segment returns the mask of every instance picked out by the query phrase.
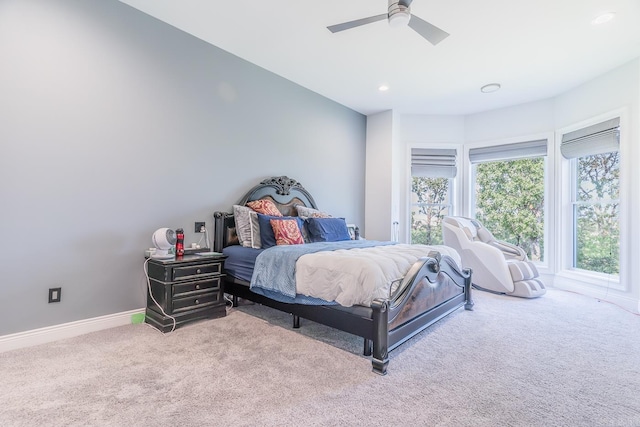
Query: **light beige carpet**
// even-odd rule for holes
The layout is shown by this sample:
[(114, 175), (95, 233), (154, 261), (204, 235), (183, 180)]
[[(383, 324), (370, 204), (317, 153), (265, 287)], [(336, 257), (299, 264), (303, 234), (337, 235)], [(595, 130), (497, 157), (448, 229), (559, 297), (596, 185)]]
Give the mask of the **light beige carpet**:
[(44, 345), (0, 354), (0, 426), (211, 426), (218, 425), (251, 426), (404, 425), (455, 426), (640, 426), (640, 318), (606, 302), (551, 289), (543, 298), (528, 300), (475, 292), (475, 312), (458, 311), (392, 352), (388, 376), (373, 375), (369, 359), (361, 355), (361, 339), (303, 320), (301, 330), (291, 330), (289, 316), (264, 307), (249, 305), (231, 311), (227, 317), (188, 325), (166, 336), (146, 325), (130, 325)]

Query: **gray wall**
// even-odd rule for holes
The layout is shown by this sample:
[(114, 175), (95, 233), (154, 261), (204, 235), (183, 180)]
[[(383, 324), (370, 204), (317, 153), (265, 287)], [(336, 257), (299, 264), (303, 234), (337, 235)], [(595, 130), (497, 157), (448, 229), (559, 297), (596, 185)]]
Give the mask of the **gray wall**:
[[(199, 238), (193, 232), (193, 221), (205, 221), (211, 230), (213, 211), (228, 210), (249, 187), (271, 175), (287, 175), (298, 180), (313, 194), (322, 209), (347, 218), (348, 222), (363, 224), (364, 198), (365, 117), (344, 107), (158, 21), (114, 0), (0, 0), (0, 233), (3, 237), (0, 264), (1, 335), (141, 308), (146, 302), (142, 255), (154, 230), (164, 226), (185, 228), (187, 245)], [(62, 286), (62, 303), (47, 304), (47, 288)]]

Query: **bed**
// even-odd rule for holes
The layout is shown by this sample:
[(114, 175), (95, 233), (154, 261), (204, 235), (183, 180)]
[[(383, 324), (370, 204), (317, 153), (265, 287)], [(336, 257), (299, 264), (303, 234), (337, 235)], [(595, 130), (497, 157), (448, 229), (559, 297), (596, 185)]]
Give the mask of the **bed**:
[[(471, 270), (461, 269), (453, 256), (432, 250), (419, 258), (407, 268), (402, 277), (389, 287), (388, 295), (374, 297), (369, 303), (344, 306), (331, 301), (296, 294), (293, 298), (276, 296), (257, 287), (252, 288), (252, 262), (262, 253), (263, 259), (271, 249), (240, 248), (234, 212), (214, 212), (214, 251), (225, 253), (228, 257), (225, 262), (224, 292), (232, 296), (233, 304), (238, 305), (238, 297), (289, 313), (293, 316), (293, 328), (300, 328), (300, 318), (317, 322), (364, 338), (364, 356), (371, 356), (373, 372), (386, 375), (389, 361), (389, 352), (407, 340), (439, 320), (462, 307), (471, 311), (474, 305), (471, 296)], [(283, 176), (265, 179), (242, 196), (234, 209), (252, 202), (270, 200), (285, 217), (296, 217), (302, 206), (315, 210), (319, 208), (309, 192), (296, 180)], [(338, 245), (370, 245), (375, 243), (362, 241), (338, 242)], [(237, 252), (249, 253), (249, 258), (233, 263)], [(309, 250), (321, 242), (308, 245), (296, 245), (303, 250)], [(381, 247), (394, 242), (380, 242)], [(345, 248), (350, 252), (360, 250)], [(345, 249), (341, 246), (335, 252)]]

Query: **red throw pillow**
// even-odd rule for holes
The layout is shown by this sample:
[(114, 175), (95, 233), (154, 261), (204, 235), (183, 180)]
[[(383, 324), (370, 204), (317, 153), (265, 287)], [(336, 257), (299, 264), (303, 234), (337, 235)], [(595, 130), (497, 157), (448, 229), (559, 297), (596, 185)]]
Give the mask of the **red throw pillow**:
[(304, 242), (302, 235), (298, 226), (297, 220), (293, 219), (271, 219), (270, 223), (272, 227), (277, 245), (286, 245), (303, 244)]
[(266, 199), (254, 200), (256, 201), (249, 202), (245, 205), (253, 210), (258, 213), (271, 216), (283, 216), (276, 206), (271, 200)]

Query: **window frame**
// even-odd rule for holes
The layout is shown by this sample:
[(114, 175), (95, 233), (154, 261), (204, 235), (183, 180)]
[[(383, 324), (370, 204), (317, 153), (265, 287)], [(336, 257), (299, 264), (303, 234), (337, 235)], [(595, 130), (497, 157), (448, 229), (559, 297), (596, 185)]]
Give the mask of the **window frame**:
[(543, 261), (533, 261), (541, 274), (553, 274), (555, 266), (554, 262), (555, 256), (551, 236), (555, 236), (555, 224), (553, 217), (555, 210), (555, 199), (553, 192), (555, 185), (555, 153), (554, 146), (555, 136), (553, 132), (525, 135), (498, 140), (470, 143), (464, 145), (464, 163), (466, 171), (466, 176), (464, 192), (466, 194), (465, 201), (465, 216), (475, 218), (475, 208), (476, 204), (475, 185), (476, 178), (474, 164), (472, 164), (469, 155), (471, 149), (513, 144), (537, 140), (547, 139), (547, 153), (544, 157), (544, 212), (543, 216), (544, 224), (543, 238), (545, 242), (542, 255)]
[(405, 215), (407, 227), (402, 230), (402, 235), (400, 240), (406, 242), (411, 242), (411, 215), (414, 205), (412, 202), (412, 182), (413, 176), (411, 170), (411, 153), (413, 148), (422, 149), (455, 149), (456, 153), (456, 177), (450, 178), (450, 203), (451, 207), (449, 215), (461, 215), (463, 203), (462, 196), (463, 192), (462, 189), (465, 171), (463, 160), (464, 149), (464, 145), (460, 143), (443, 142), (441, 143), (408, 143), (406, 146), (407, 151), (405, 164), (407, 165), (405, 177), (405, 184), (406, 210)]
[[(413, 191), (410, 192), (409, 211), (409, 234), (408, 241), (411, 245), (414, 243), (412, 239), (412, 233), (413, 227), (411, 214), (412, 214), (414, 207), (419, 207), (423, 206), (432, 207), (444, 207), (448, 208), (448, 214), (449, 216), (453, 215), (454, 209), (454, 202), (453, 202), (455, 195), (454, 187), (455, 185), (455, 178), (439, 177), (442, 179), (447, 179), (449, 187), (448, 192), (449, 197), (446, 203), (413, 203), (412, 200)], [(435, 244), (432, 242), (425, 243), (429, 245)], [(412, 182), (414, 177), (412, 173), (410, 180), (411, 179)]]
[[(572, 244), (571, 269), (580, 272), (584, 272), (598, 274), (609, 279), (609, 276), (617, 278), (620, 274), (613, 274), (593, 271), (577, 267), (578, 251), (578, 226), (577, 211), (579, 206), (584, 206), (596, 204), (611, 204), (615, 203), (620, 204), (620, 196), (616, 199), (598, 199), (596, 202), (592, 201), (579, 201), (578, 188), (578, 165), (580, 157), (569, 159), (570, 177), (570, 184), (571, 188), (570, 193), (571, 217), (572, 225)], [(618, 225), (620, 225), (620, 205), (618, 208)], [(620, 246), (618, 249), (618, 263), (620, 263)], [(619, 191), (620, 181), (618, 184), (618, 193)]]
[[(581, 288), (585, 286), (602, 291), (610, 289), (627, 292), (626, 277), (629, 267), (630, 242), (627, 236), (630, 228), (627, 205), (626, 201), (630, 195), (630, 179), (627, 165), (629, 161), (628, 150), (628, 140), (629, 128), (626, 109), (618, 109), (557, 130), (556, 139), (557, 174), (559, 178), (559, 188), (556, 192), (557, 203), (559, 207), (557, 214), (557, 222), (561, 231), (556, 242), (556, 277), (560, 285), (576, 285)], [(576, 190), (577, 170), (577, 159), (567, 159), (562, 156), (560, 149), (563, 135), (584, 128), (612, 119), (620, 117), (620, 140), (619, 151), (620, 155), (619, 206), (619, 215), (618, 220), (620, 232), (619, 253), (619, 274), (615, 275), (587, 270), (574, 267), (574, 260), (577, 255), (575, 249), (576, 229), (577, 225), (574, 221), (574, 199)]]

